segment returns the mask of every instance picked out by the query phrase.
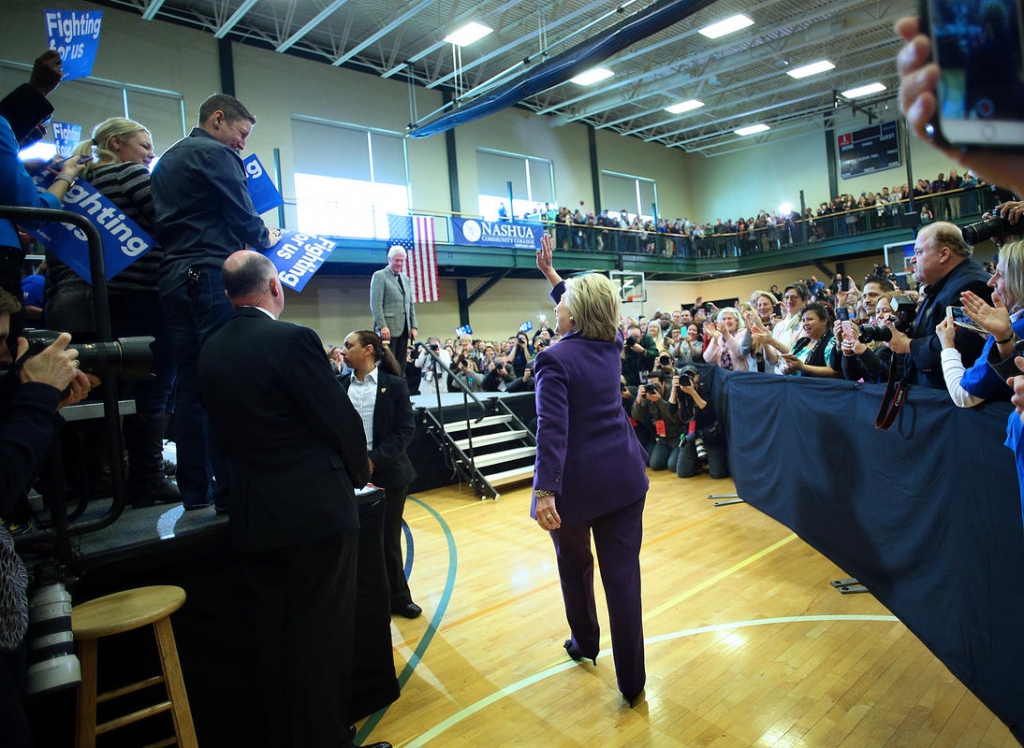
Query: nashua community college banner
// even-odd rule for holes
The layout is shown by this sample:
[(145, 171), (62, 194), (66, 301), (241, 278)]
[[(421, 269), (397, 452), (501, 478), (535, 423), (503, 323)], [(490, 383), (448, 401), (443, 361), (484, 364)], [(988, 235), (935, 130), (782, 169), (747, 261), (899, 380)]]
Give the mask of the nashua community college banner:
[(544, 233), (544, 228), (537, 224), (514, 223), (506, 221), (494, 222), (472, 219), (465, 219), (452, 217), (453, 244), (468, 246), (482, 246), (515, 249), (539, 250), (541, 246), (541, 238)]

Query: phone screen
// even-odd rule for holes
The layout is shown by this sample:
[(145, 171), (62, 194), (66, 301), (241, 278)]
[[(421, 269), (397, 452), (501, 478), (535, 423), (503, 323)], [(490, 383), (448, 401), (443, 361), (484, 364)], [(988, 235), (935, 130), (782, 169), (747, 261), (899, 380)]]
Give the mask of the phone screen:
[(965, 313), (962, 307), (948, 306), (947, 313), (953, 320), (955, 325), (980, 332), (985, 332), (970, 316)]
[(840, 306), (836, 308), (836, 316), (838, 320), (843, 321), (847, 321), (850, 319), (849, 308)]
[(938, 87), (938, 122), (941, 134), (950, 144), (961, 145), (1024, 145), (1024, 56), (1020, 7), (1014, 0), (997, 0), (991, 3), (969, 2), (958, 3), (947, 0), (925, 0), (931, 28), (932, 56), (942, 69)]

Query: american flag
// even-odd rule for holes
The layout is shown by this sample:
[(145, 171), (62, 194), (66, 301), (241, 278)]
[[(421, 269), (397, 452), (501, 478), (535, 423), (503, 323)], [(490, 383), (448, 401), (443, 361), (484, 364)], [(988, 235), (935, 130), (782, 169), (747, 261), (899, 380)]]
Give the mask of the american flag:
[(407, 250), (406, 272), (412, 281), (414, 290), (414, 302), (419, 303), (439, 301), (438, 268), (433, 218), (424, 216), (406, 216), (389, 214), (388, 219), (390, 238), (393, 245), (399, 245)]

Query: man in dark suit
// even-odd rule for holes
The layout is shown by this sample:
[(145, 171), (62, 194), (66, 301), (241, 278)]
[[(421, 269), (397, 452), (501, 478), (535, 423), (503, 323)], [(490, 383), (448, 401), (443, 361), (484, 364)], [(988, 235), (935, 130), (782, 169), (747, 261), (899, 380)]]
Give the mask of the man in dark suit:
[(276, 320), (284, 306), (283, 289), (270, 260), (254, 251), (242, 251), (229, 255), (222, 268), (225, 291), (235, 310), (232, 319), (204, 345), (199, 360), (200, 390), (212, 424), (225, 449), (234, 482), (230, 532), (233, 544), (243, 552), (246, 575), (257, 600), (257, 633), (267, 708), (267, 745), (302, 748), (352, 746), (350, 713), (356, 589), (356, 558), (359, 522), (354, 487), (365, 486), (370, 476), (361, 421), (333, 375), (319, 337), (310, 329)]
[(418, 335), (416, 312), (410, 280), (404, 273), (407, 252), (403, 247), (396, 245), (390, 248), (388, 254), (388, 267), (377, 271), (371, 276), (370, 297), (371, 311), (375, 330), (389, 346), (397, 361), (404, 366), (409, 339), (416, 340)]
[[(939, 389), (946, 389), (941, 362), (941, 343), (935, 332), (936, 327), (946, 315), (946, 306), (961, 306), (960, 294), (969, 289), (990, 303), (992, 290), (988, 285), (990, 275), (971, 258), (972, 250), (965, 242), (959, 227), (951, 223), (936, 222), (920, 229), (915, 241), (913, 274), (918, 283), (925, 284), (924, 295), (909, 335), (892, 328), (892, 339), (887, 345), (895, 354), (907, 354), (905, 368), (909, 383)], [(956, 334), (955, 347), (961, 354), (964, 367), (969, 368), (981, 353), (986, 339), (971, 331), (959, 327)]]

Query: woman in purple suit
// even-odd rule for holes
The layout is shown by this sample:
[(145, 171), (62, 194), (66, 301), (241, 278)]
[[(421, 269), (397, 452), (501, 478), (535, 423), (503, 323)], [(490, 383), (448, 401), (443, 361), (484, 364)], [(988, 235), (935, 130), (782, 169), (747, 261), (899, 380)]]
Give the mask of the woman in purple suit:
[(537, 259), (538, 267), (551, 284), (560, 341), (538, 354), (534, 364), (538, 426), (532, 517), (551, 535), (555, 548), (563, 597), (571, 637), (563, 644), (571, 659), (595, 661), (600, 648), (600, 632), (594, 599), (592, 534), (608, 604), (613, 655), (619, 689), (631, 707), (641, 695), (645, 682), (639, 554), (642, 536), (642, 516), (648, 484), (645, 468), (646, 456), (622, 408), (620, 387), (622, 336), (617, 327), (620, 305), (618, 289), (603, 275), (587, 274), (564, 281), (552, 267), (553, 240), (545, 235)]

